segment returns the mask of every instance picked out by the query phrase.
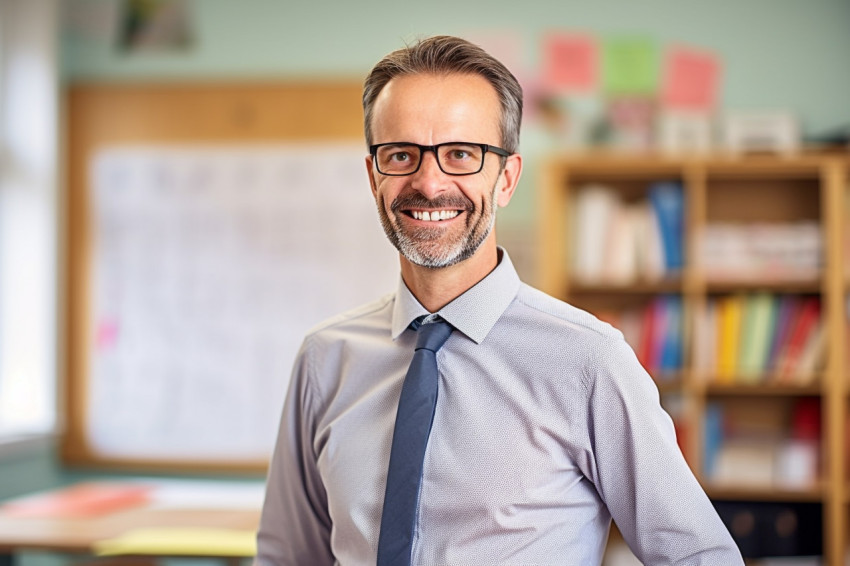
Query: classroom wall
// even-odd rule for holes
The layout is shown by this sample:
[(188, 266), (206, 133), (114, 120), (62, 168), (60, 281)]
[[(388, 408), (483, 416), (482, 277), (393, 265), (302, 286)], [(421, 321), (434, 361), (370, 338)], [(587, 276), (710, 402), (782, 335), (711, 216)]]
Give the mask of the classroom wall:
[[(115, 50), (115, 29), (109, 21), (119, 5), (115, 0), (64, 0), (65, 22), (61, 42), (61, 69), (63, 81), (94, 80), (118, 81), (346, 76), (360, 79), (378, 58), (416, 36), (443, 33), (462, 35), (501, 32), (519, 37), (522, 50), (519, 59), (531, 71), (539, 64), (539, 44), (542, 34), (553, 29), (595, 32), (601, 35), (646, 33), (663, 45), (681, 41), (715, 51), (725, 62), (722, 104), (727, 109), (788, 109), (800, 115), (806, 133), (817, 133), (850, 122), (850, 69), (845, 60), (850, 48), (850, 3), (846, 0), (715, 0), (710, 2), (694, 0), (494, 0), (483, 2), (434, 1), (401, 3), (388, 0), (347, 1), (297, 0), (189, 0), (194, 22), (194, 47), (182, 53), (121, 53)], [(53, 447), (39, 446), (14, 455), (0, 455), (0, 498), (60, 483), (68, 477), (57, 464)], [(523, 148), (528, 160), (523, 186), (507, 214), (517, 224), (532, 221), (535, 158), (546, 151), (546, 138), (535, 134), (533, 128), (524, 133)]]
[(127, 55), (116, 52), (108, 26), (94, 17), (82, 18), (90, 9), (115, 4), (114, 0), (65, 0), (68, 12), (79, 14), (63, 40), (62, 64), (65, 80), (92, 78), (115, 80), (159, 78), (305, 76), (345, 75), (361, 78), (381, 56), (417, 36), (442, 33), (460, 34), (500, 31), (520, 37), (522, 48), (521, 61), (533, 70), (539, 63), (539, 39), (546, 31), (567, 29), (596, 32), (602, 35), (646, 33), (663, 45), (682, 41), (713, 50), (726, 61), (722, 101), (728, 109), (787, 108), (801, 115), (806, 131), (817, 132), (850, 120), (850, 69), (844, 60), (850, 51), (850, 3), (846, 0), (714, 0), (709, 2), (696, 0), (493, 0), (485, 2), (365, 0), (357, 3), (344, 0), (196, 0), (188, 4), (194, 15), (196, 44), (190, 52), (177, 55)]
[[(720, 103), (725, 110), (789, 110), (799, 117), (803, 131), (811, 136), (850, 123), (850, 68), (843, 59), (850, 49), (850, 3), (846, 0), (743, 0), (640, 0), (489, 0), (485, 3), (438, 0), (430, 2), (319, 0), (185, 0), (193, 16), (194, 46), (179, 54), (123, 53), (116, 49), (116, 28), (108, 24), (121, 3), (112, 0), (65, 0), (67, 18), (62, 45), (62, 70), (64, 81), (97, 79), (110, 81), (310, 77), (343, 76), (360, 81), (379, 58), (416, 37), (445, 33), (476, 37), (500, 34), (516, 40), (521, 49), (516, 59), (522, 67), (517, 74), (534, 75), (540, 67), (541, 39), (550, 30), (588, 31), (602, 38), (618, 35), (644, 34), (663, 47), (683, 42), (715, 52), (724, 63)], [(520, 186), (510, 206), (499, 213), (500, 228), (518, 246), (530, 246), (522, 231), (534, 218), (537, 161), (551, 149), (550, 138), (532, 123), (526, 122), (520, 144), (527, 164)], [(520, 272), (533, 273), (533, 266), (519, 265)]]

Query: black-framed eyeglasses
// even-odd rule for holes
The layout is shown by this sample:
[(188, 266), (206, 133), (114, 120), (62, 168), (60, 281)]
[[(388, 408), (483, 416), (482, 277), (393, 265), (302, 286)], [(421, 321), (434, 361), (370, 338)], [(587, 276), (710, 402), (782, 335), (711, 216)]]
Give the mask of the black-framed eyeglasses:
[(411, 175), (419, 171), (424, 153), (430, 151), (435, 154), (439, 168), (444, 174), (459, 176), (477, 174), (483, 169), (485, 153), (490, 152), (506, 158), (512, 154), (504, 149), (489, 144), (466, 142), (451, 142), (434, 145), (422, 145), (406, 142), (392, 142), (373, 145), (369, 148), (378, 172), (388, 176), (402, 176)]

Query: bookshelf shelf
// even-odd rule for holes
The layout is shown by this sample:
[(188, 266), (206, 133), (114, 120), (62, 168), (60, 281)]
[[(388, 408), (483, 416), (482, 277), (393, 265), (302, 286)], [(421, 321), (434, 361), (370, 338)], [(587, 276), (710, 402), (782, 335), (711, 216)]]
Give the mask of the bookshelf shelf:
[(807, 278), (799, 280), (766, 278), (762, 279), (754, 278), (743, 280), (723, 280), (706, 277), (706, 292), (714, 294), (749, 292), (756, 292), (760, 291), (781, 294), (816, 294), (822, 291), (822, 280), (818, 278)]
[(819, 380), (813, 384), (807, 385), (791, 385), (771, 383), (765, 383), (745, 384), (740, 382), (733, 384), (722, 384), (712, 383), (706, 385), (705, 394), (709, 396), (779, 396), (818, 396), (822, 394), (822, 387)]
[[(681, 433), (686, 458), (699, 478), (718, 453), (706, 451), (726, 448), (724, 466), (737, 454), (766, 460), (764, 476), (802, 432), (815, 450), (799, 469), (816, 484), (806, 489), (717, 485), (705, 476), (708, 495), (717, 500), (815, 503), (822, 504), (824, 565), (843, 566), (850, 538), (850, 477), (843, 455), (850, 443), (847, 407), (850, 403), (850, 268), (850, 171), (848, 155), (805, 153), (794, 155), (713, 155), (685, 157), (592, 153), (552, 157), (545, 166), (539, 193), (538, 285), (545, 291), (593, 313), (620, 329), (655, 379), (664, 402)], [(750, 451), (746, 433), (736, 437), (723, 422), (752, 427), (766, 439)], [(673, 366), (658, 362), (670, 339), (670, 327), (680, 336)], [(633, 241), (637, 257), (623, 254)], [(646, 242), (646, 226), (659, 231)], [(621, 223), (636, 222), (639, 229), (622, 228)], [(651, 246), (661, 247), (661, 266)], [(648, 212), (654, 226), (639, 216)], [(605, 281), (632, 281), (620, 284), (597, 283)]]
[(683, 289), (683, 285), (681, 280), (666, 280), (655, 282), (643, 282), (639, 281), (627, 284), (606, 283), (592, 284), (580, 282), (570, 282), (569, 287), (571, 295), (597, 295), (618, 294), (641, 295), (652, 295), (668, 293), (674, 294), (681, 293)]
[(677, 374), (668, 374), (661, 376), (655, 378), (655, 383), (661, 394), (678, 393), (682, 391), (685, 386), (685, 382), (681, 374), (675, 373)]
[(804, 489), (757, 486), (718, 486), (704, 483), (704, 488), (711, 499), (720, 500), (753, 501), (810, 502), (818, 502), (823, 501), (826, 491), (823, 484), (820, 483), (813, 487)]

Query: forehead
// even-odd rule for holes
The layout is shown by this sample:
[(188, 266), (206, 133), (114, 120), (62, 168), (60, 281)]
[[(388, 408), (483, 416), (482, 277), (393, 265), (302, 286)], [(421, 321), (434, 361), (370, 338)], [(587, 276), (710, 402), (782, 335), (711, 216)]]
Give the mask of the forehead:
[(414, 74), (393, 78), (382, 90), (375, 102), (372, 127), (374, 143), (384, 143), (390, 141), (408, 141), (430, 145), (450, 141), (470, 141), (495, 144), (500, 142), (500, 124), (501, 108), (496, 90), (484, 77), (472, 74)]

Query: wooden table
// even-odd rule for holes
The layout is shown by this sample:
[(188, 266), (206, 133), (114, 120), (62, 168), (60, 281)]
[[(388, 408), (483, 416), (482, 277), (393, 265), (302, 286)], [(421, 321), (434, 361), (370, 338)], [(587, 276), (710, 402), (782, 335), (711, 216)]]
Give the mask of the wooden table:
[(0, 509), (0, 566), (13, 565), (15, 552), (29, 550), (94, 555), (94, 545), (99, 541), (112, 538), (139, 528), (183, 527), (188, 528), (217, 528), (256, 531), (259, 521), (260, 509), (217, 509), (213, 508), (193, 509), (149, 506), (142, 505), (91, 517), (62, 518), (58, 517), (19, 517)]

